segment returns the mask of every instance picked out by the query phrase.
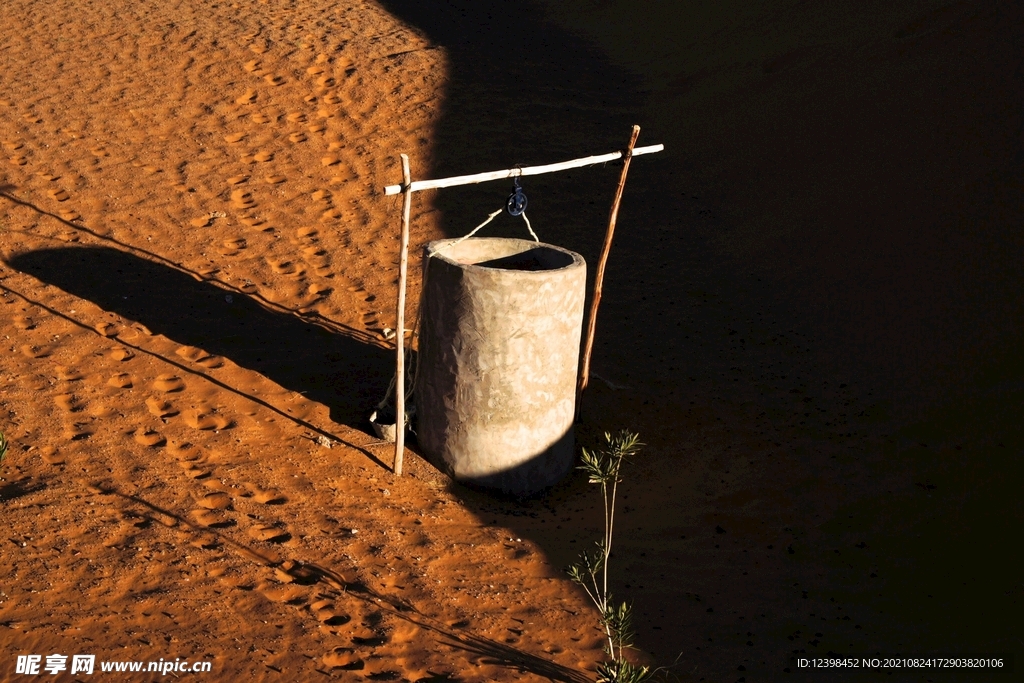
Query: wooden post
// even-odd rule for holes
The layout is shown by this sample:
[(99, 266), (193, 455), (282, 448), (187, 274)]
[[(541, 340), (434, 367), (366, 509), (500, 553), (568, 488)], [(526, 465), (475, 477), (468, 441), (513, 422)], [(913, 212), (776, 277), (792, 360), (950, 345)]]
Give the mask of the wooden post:
[(394, 472), (397, 477), (402, 475), (403, 467), (405, 432), (405, 374), (404, 343), (406, 292), (408, 261), (409, 229), (412, 191), (409, 159), (406, 154), (401, 154), (404, 190), (403, 220), (400, 241), (400, 252), (396, 336), (396, 368), (395, 401), (396, 420)]
[(607, 231), (595, 278), (592, 300), (588, 318), (587, 333), (577, 390), (576, 403), (576, 421), (580, 418), (582, 395), (588, 384), (590, 369), (590, 361), (596, 327), (597, 314), (601, 298), (604, 274), (612, 243), (617, 220), (617, 216), (633, 152), (640, 130), (639, 125), (634, 125), (628, 146), (623, 156), (623, 166), (611, 209)]

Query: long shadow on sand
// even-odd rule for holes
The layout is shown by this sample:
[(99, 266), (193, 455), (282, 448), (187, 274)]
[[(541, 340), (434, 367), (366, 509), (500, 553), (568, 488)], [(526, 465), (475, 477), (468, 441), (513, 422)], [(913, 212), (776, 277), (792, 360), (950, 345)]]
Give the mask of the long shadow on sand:
[(93, 246), (36, 250), (10, 259), (11, 266), (118, 315), (146, 326), (152, 332), (230, 360), (330, 408), (333, 421), (357, 427), (364, 420), (367, 407), (376, 403), (385, 390), (391, 371), (387, 351), (328, 330), (294, 315), (272, 311), (250, 297), (231, 292), (174, 268), (110, 247)]

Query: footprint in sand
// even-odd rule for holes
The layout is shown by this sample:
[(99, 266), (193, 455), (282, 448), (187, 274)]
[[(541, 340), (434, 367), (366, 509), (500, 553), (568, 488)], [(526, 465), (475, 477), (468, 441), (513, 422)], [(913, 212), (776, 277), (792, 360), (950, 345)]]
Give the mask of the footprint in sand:
[[(190, 546), (206, 550), (210, 550), (215, 549), (221, 546), (220, 540), (214, 535), (209, 533), (204, 532), (198, 534), (188, 542)], [(219, 524), (217, 522), (205, 526), (219, 527), (217, 526), (230, 526), (231, 522)]]
[(301, 112), (292, 112), (286, 115), (286, 120), (290, 122), (297, 123), (304, 123), (307, 121), (307, 117), (305, 113)]
[(195, 464), (185, 462), (181, 464), (185, 474), (192, 479), (201, 479), (210, 476), (210, 470)]
[(59, 465), (65, 463), (65, 457), (58, 452), (57, 448), (51, 445), (52, 446), (45, 446), (40, 449), (40, 454), (43, 461), (50, 465)]
[(256, 540), (275, 543), (283, 542), (287, 540), (291, 537), (289, 533), (283, 530), (267, 524), (257, 524), (249, 529), (248, 534)]
[(311, 198), (315, 201), (329, 201), (332, 199), (332, 195), (330, 191), (322, 189), (318, 189), (311, 194)]
[(303, 250), (304, 254), (303, 257), (309, 265), (313, 267), (317, 275), (324, 276), (330, 274), (329, 266), (330, 260), (325, 251), (317, 247), (310, 247)]
[(75, 412), (79, 411), (83, 408), (83, 404), (71, 393), (57, 395), (54, 400), (57, 406), (63, 410), (71, 412)]
[(233, 425), (233, 421), (226, 416), (197, 409), (189, 409), (184, 412), (183, 416), (186, 424), (194, 429), (203, 430), (220, 430), (227, 429)]
[(330, 669), (355, 670), (361, 670), (366, 667), (364, 661), (350, 648), (337, 647), (324, 655), (322, 659), (325, 666)]
[(354, 644), (359, 645), (375, 647), (383, 644), (388, 641), (388, 637), (364, 626), (356, 628), (351, 636), (351, 640)]
[(324, 73), (326, 70), (325, 66), (319, 64), (311, 66), (307, 70), (307, 74), (314, 76), (318, 76)]
[(118, 414), (114, 408), (108, 405), (99, 403), (94, 403), (89, 410), (89, 414), (98, 419), (108, 419)]
[(296, 235), (301, 239), (314, 240), (318, 238), (319, 230), (314, 227), (301, 227), (296, 230)]
[(331, 289), (329, 286), (313, 283), (308, 288), (308, 293), (313, 296), (319, 298), (326, 296), (330, 293)]
[(232, 256), (237, 255), (239, 251), (246, 248), (246, 239), (239, 237), (234, 237), (223, 241), (221, 246), (217, 249), (219, 253), (224, 256)]
[(244, 209), (249, 208), (255, 205), (255, 203), (250, 192), (241, 189), (232, 191), (231, 196), (233, 205), (237, 208)]
[(279, 184), (285, 182), (287, 179), (284, 175), (270, 175), (265, 177), (265, 181), (269, 184)]
[(64, 210), (59, 212), (60, 217), (64, 220), (69, 222), (81, 219), (81, 216), (77, 211), (71, 210)]
[(53, 182), (59, 180), (61, 176), (56, 175), (51, 173), (41, 172), (36, 175), (46, 181)]
[(321, 216), (321, 220), (325, 222), (331, 222), (340, 220), (343, 216), (343, 212), (339, 209), (335, 208), (332, 208), (325, 211)]
[(175, 351), (175, 354), (194, 363), (202, 361), (211, 357), (209, 353), (200, 348), (192, 346), (182, 346)]
[(156, 431), (140, 427), (133, 432), (133, 437), (135, 441), (141, 445), (148, 447), (157, 447), (166, 444), (166, 439)]
[(279, 505), (287, 502), (286, 497), (279, 491), (275, 489), (256, 489), (253, 494), (253, 500), (259, 503), (267, 505)]
[(289, 140), (294, 143), (300, 143), (306, 141), (307, 137), (305, 133), (301, 132), (296, 132), (289, 135)]
[(190, 226), (197, 228), (201, 228), (208, 227), (212, 222), (212, 216), (206, 215), (208, 216), (198, 217), (190, 221)]
[(114, 337), (117, 333), (117, 327), (114, 323), (106, 322), (102, 322), (97, 324), (94, 328), (96, 332), (105, 337)]
[(309, 589), (293, 584), (288, 585), (264, 588), (260, 592), (272, 601), (295, 605), (305, 602), (308, 596)]
[(160, 418), (169, 417), (179, 413), (170, 402), (154, 396), (147, 399), (146, 404), (148, 411), (153, 415)]
[(240, 184), (246, 182), (250, 177), (246, 175), (234, 175), (226, 179), (227, 184), (235, 185)]
[(254, 154), (253, 157), (254, 160), (261, 163), (268, 162), (274, 159), (274, 154), (271, 152), (261, 151)]
[(29, 330), (34, 329), (35, 325), (34, 321), (30, 318), (26, 316), (16, 316), (13, 321), (15, 328), (22, 330)]
[(88, 423), (75, 423), (66, 428), (63, 435), (66, 440), (73, 441), (80, 440), (86, 438), (92, 434), (92, 432), (88, 427)]
[(56, 189), (52, 189), (47, 192), (48, 196), (57, 201), (60, 202), (66, 201), (70, 196), (67, 191), (61, 188)]
[(259, 70), (261, 67), (261, 62), (255, 59), (250, 61), (243, 65), (243, 68), (250, 73)]
[(204, 508), (210, 510), (223, 510), (229, 508), (232, 502), (231, 498), (227, 493), (218, 491), (207, 494), (195, 502), (200, 508)]
[(337, 105), (342, 102), (342, 98), (336, 93), (331, 93), (323, 96), (323, 102), (328, 105)]
[(220, 527), (231, 526), (234, 524), (233, 520), (228, 520), (221, 517), (213, 510), (200, 508), (191, 511), (189, 514), (199, 526), (216, 528)]
[(328, 75), (324, 75), (316, 79), (316, 83), (319, 87), (324, 88), (331, 88), (335, 86), (336, 82), (334, 78)]
[(280, 274), (292, 274), (296, 272), (296, 267), (294, 263), (286, 259), (268, 259), (268, 263), (273, 271)]
[(318, 622), (328, 625), (342, 625), (351, 621), (351, 617), (338, 611), (333, 601), (326, 599), (321, 599), (310, 604), (309, 608)]
[(49, 355), (52, 350), (49, 346), (25, 345), (20, 347), (21, 354), (31, 359), (43, 358)]
[(264, 223), (263, 219), (260, 218), (254, 214), (246, 214), (238, 218), (238, 222), (246, 227), (253, 228)]
[(189, 442), (182, 442), (170, 441), (167, 449), (170, 454), (186, 464), (190, 462), (205, 461), (201, 450), (195, 445)]
[(9, 158), (10, 163), (17, 166), (22, 166), (27, 165), (28, 161), (27, 157), (21, 155), (17, 155)]
[(285, 81), (284, 77), (278, 75), (268, 74), (263, 78), (267, 83), (273, 86), (278, 86), (283, 85)]
[(326, 123), (322, 122), (316, 122), (308, 125), (307, 128), (308, 132), (316, 134), (326, 132), (327, 127)]
[(269, 123), (275, 120), (274, 118), (264, 113), (260, 112), (260, 113), (253, 114), (251, 118), (254, 123), (260, 124), (264, 124)]
[(168, 393), (182, 391), (185, 387), (184, 382), (177, 376), (170, 374), (165, 374), (157, 376), (152, 385), (154, 389)]
[(107, 382), (108, 386), (121, 389), (131, 388), (133, 385), (132, 379), (130, 375), (126, 373), (119, 373), (112, 376)]
[(129, 349), (122, 347), (117, 347), (109, 355), (114, 360), (121, 362), (129, 360), (134, 357), (134, 353)]
[(142, 324), (137, 322), (131, 324), (130, 328), (145, 336), (153, 336), (153, 332), (149, 328)]
[(257, 94), (255, 90), (249, 89), (242, 95), (235, 100), (236, 103), (240, 105), (249, 104), (255, 102), (257, 98)]
[(323, 166), (332, 166), (337, 164), (341, 161), (341, 157), (336, 154), (330, 154), (321, 158), (321, 162)]

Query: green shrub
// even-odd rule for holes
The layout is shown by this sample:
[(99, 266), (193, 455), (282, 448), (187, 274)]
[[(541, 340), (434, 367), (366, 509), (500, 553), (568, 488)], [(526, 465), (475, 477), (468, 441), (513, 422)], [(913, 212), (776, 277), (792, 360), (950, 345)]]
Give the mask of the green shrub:
[(592, 552), (583, 551), (578, 562), (567, 569), (570, 578), (584, 589), (601, 614), (601, 625), (609, 642), (605, 650), (610, 659), (597, 666), (598, 683), (639, 683), (652, 677), (653, 673), (648, 667), (633, 665), (624, 656), (624, 651), (632, 646), (633, 633), (631, 606), (625, 602), (616, 604), (608, 589), (608, 566), (613, 538), (615, 515), (615, 502), (622, 464), (628, 458), (636, 454), (642, 445), (637, 434), (623, 430), (614, 436), (605, 432), (606, 447), (596, 451), (583, 450), (580, 469), (587, 472), (589, 483), (600, 484), (604, 508), (604, 535)]

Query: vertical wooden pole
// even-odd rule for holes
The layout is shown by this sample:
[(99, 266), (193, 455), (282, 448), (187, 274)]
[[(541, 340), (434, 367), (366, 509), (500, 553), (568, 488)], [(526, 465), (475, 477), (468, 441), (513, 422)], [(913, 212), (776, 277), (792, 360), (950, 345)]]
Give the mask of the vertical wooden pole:
[(409, 229), (411, 205), (411, 175), (408, 155), (401, 154), (404, 190), (404, 199), (402, 229), (401, 233), (396, 333), (396, 372), (395, 395), (396, 422), (394, 472), (397, 477), (402, 475), (403, 467), (405, 432), (405, 376), (404, 341), (407, 273), (408, 264)]
[(596, 274), (591, 305), (588, 317), (587, 334), (578, 383), (576, 399), (576, 421), (580, 418), (582, 395), (588, 384), (590, 369), (590, 361), (596, 328), (597, 314), (601, 298), (604, 274), (612, 243), (617, 220), (617, 216), (632, 156), (632, 152), (641, 129), (638, 125), (634, 125), (629, 143), (623, 158), (623, 166), (611, 209), (606, 235)]

